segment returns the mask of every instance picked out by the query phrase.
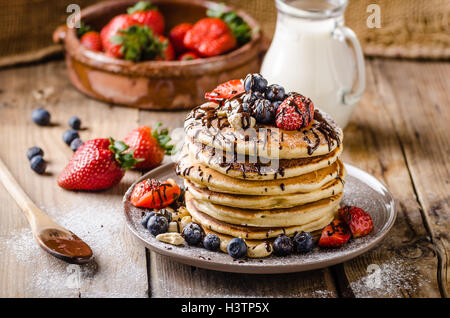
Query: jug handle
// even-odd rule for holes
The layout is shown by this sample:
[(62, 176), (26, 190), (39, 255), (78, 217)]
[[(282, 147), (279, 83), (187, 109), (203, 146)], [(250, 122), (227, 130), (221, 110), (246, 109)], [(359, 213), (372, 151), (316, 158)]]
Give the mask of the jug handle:
[(344, 93), (343, 98), (343, 103), (346, 105), (351, 105), (359, 101), (365, 89), (365, 69), (364, 58), (360, 44), (354, 32), (350, 29), (340, 24), (334, 31), (340, 30), (341, 36), (338, 35), (339, 32), (333, 32), (333, 36), (336, 37), (336, 36), (340, 38), (340, 40), (344, 41), (348, 40), (350, 42), (351, 46), (350, 46), (353, 51), (356, 58), (357, 86), (355, 91), (355, 86), (348, 92)]

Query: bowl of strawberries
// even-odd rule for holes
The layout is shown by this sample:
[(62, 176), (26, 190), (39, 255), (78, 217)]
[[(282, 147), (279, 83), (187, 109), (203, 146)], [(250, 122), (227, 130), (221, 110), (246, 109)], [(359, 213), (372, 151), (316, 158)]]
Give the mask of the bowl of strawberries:
[(203, 102), (204, 98), (203, 92), (208, 91), (230, 78), (239, 78), (248, 73), (255, 72), (259, 69), (262, 37), (259, 26), (251, 17), (244, 12), (221, 4), (200, 0), (157, 0), (147, 1), (125, 0), (117, 0), (98, 3), (81, 10), (81, 22), (78, 28), (58, 27), (53, 34), (53, 40), (64, 44), (66, 61), (69, 77), (73, 85), (88, 96), (107, 102), (145, 109), (165, 110), (188, 109)]

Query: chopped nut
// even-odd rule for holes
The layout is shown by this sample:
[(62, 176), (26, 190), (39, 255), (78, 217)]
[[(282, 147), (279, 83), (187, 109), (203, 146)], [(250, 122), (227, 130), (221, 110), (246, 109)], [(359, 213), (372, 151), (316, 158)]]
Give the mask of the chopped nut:
[(268, 243), (264, 242), (264, 243), (259, 244), (248, 248), (247, 252), (247, 256), (251, 258), (259, 258), (266, 257), (272, 254), (273, 250), (273, 249), (270, 243)]
[(180, 207), (177, 212), (172, 213), (172, 220), (175, 221), (181, 221), (182, 218), (190, 215), (188, 211), (185, 207)]
[(169, 223), (168, 232), (177, 232), (178, 234), (180, 227), (179, 225), (178, 222), (173, 221)]
[(180, 245), (185, 243), (185, 241), (183, 237), (178, 233), (172, 233), (163, 233), (156, 236), (156, 240), (157, 239), (160, 241), (168, 243), (174, 245)]
[(244, 128), (246, 129), (255, 127), (256, 123), (256, 121), (254, 117), (245, 117), (240, 113), (234, 113), (236, 114), (229, 115), (228, 120), (232, 127), (236, 129), (240, 129)]
[(185, 216), (181, 219), (180, 223), (180, 227), (182, 231), (186, 225), (192, 222), (192, 220), (191, 216)]

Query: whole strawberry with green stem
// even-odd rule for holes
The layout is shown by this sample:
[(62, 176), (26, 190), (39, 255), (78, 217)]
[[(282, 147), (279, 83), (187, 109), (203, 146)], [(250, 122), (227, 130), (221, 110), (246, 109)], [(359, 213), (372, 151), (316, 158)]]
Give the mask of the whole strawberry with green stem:
[(126, 170), (134, 167), (140, 160), (135, 158), (133, 153), (126, 144), (120, 141), (116, 141), (112, 138), (94, 139), (86, 142), (75, 152), (67, 165), (58, 177), (57, 181), (59, 186), (68, 190), (87, 190), (91, 191), (107, 189), (119, 183), (123, 177)]
[(163, 35), (165, 25), (165, 21), (164, 17), (158, 10), (156, 6), (147, 1), (139, 1), (133, 6), (127, 9), (127, 12), (132, 20), (136, 21), (140, 25), (144, 25), (148, 27), (155, 33), (159, 35)]
[(164, 158), (164, 154), (172, 154), (174, 146), (168, 144), (171, 140), (167, 129), (159, 129), (162, 123), (159, 123), (153, 131), (149, 126), (141, 126), (131, 131), (124, 140), (125, 144), (127, 144), (134, 153), (134, 157), (142, 160), (134, 167), (138, 169), (150, 169), (160, 165)]
[(111, 42), (111, 38), (116, 35), (117, 35), (120, 30), (124, 30), (133, 25), (137, 25), (137, 22), (131, 18), (128, 14), (122, 14), (112, 18), (108, 23), (108, 24), (103, 27), (100, 33), (101, 38), (102, 42), (102, 46), (106, 53), (111, 56), (116, 57), (114, 52), (121, 50), (119, 46)]

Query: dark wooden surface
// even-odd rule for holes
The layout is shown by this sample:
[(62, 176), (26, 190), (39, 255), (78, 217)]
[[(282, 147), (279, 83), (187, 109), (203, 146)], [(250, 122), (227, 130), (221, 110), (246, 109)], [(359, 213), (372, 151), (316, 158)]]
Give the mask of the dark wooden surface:
[[(136, 242), (121, 224), (121, 197), (128, 186), (140, 173), (129, 172), (120, 185), (108, 191), (97, 193), (67, 192), (58, 187), (55, 180), (58, 173), (65, 165), (71, 153), (61, 140), (61, 134), (67, 127), (68, 118), (75, 114), (82, 118), (87, 129), (81, 132), (83, 139), (112, 136), (120, 139), (131, 129), (141, 124), (152, 125), (160, 121), (170, 128), (181, 127), (186, 113), (149, 112), (106, 104), (89, 99), (75, 90), (68, 81), (63, 62), (59, 61), (30, 66), (0, 70), (0, 155), (24, 189), (38, 205), (51, 212), (52, 216), (64, 220), (68, 206), (93, 202), (111, 207), (111, 218), (117, 221), (113, 241), (101, 232), (90, 233), (86, 239), (95, 246), (97, 239), (108, 240), (97, 245), (95, 269), (82, 267), (81, 283), (76, 289), (60, 283), (55, 288), (45, 274), (65, 282), (68, 271), (66, 265), (29, 246), (26, 220), (8, 194), (0, 187), (0, 296), (7, 297), (27, 296), (31, 297), (59, 296), (78, 297), (100, 296), (169, 297), (261, 296), (268, 297), (447, 297), (449, 290), (449, 258), (450, 202), (449, 167), (448, 158), (450, 154), (450, 76), (450, 64), (445, 62), (421, 62), (375, 59), (367, 59), (366, 63), (367, 73), (367, 90), (345, 131), (344, 161), (368, 171), (386, 184), (396, 198), (398, 218), (388, 237), (377, 248), (355, 259), (333, 267), (309, 272), (280, 275), (246, 275), (215, 272), (182, 265), (146, 250)], [(29, 170), (25, 152), (32, 144), (43, 147), (49, 162), (49, 175), (37, 176)], [(55, 127), (36, 127), (29, 119), (32, 109), (44, 105), (51, 113)], [(48, 99), (35, 98), (36, 90), (53, 88), (54, 92)], [(76, 219), (71, 222), (91, 222)]]

